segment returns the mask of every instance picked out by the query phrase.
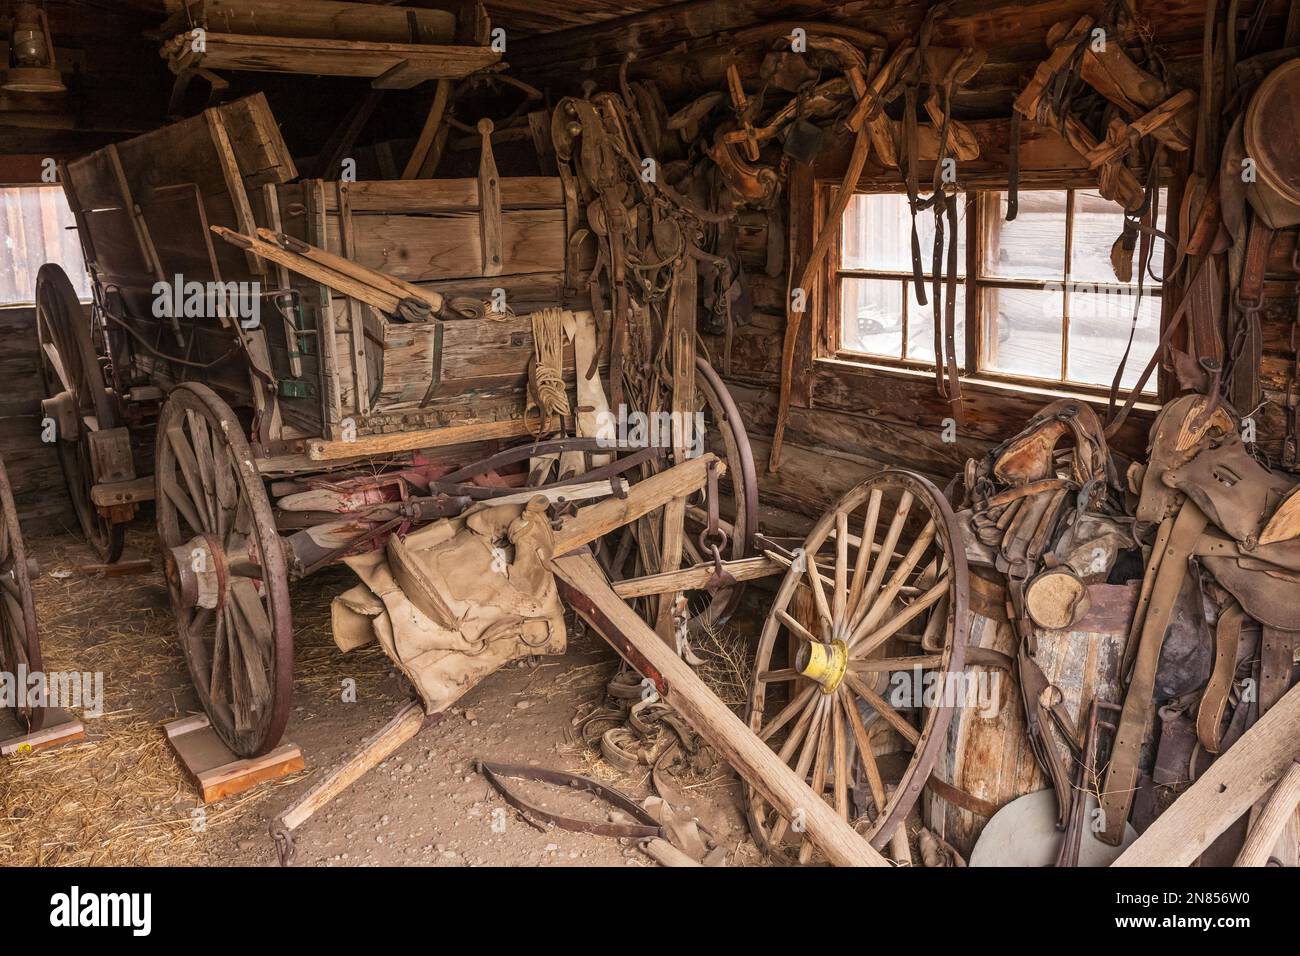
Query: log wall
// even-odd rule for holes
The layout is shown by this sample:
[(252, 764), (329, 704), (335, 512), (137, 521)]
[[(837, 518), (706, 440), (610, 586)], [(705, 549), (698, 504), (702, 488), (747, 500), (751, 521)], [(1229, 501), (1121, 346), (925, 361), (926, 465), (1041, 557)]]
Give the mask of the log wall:
[(78, 527), (66, 490), (54, 445), (41, 442), (41, 400), (45, 397), (38, 362), (34, 307), (23, 306), (0, 309), (0, 339), (5, 345), (0, 351), (0, 380), (4, 385), (0, 400), (0, 453), (8, 473), (25, 537), (56, 533)]

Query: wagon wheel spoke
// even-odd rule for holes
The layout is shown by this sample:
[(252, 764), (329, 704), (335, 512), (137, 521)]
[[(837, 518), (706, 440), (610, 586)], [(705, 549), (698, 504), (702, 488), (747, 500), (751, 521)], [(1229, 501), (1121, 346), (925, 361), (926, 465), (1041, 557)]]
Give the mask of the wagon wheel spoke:
[[(795, 773), (800, 779), (806, 779), (816, 752), (821, 746), (822, 732), (825, 721), (825, 713), (828, 702), (824, 696), (810, 704), (811, 721), (799, 751), (799, 756), (794, 767)], [(779, 846), (783, 839), (790, 822), (781, 816), (773, 826), (771, 842)], [(781, 753), (782, 759), (787, 762), (790, 756), (784, 747)]]
[(853, 671), (849, 670), (844, 674), (844, 681), (864, 702), (904, 738), (914, 748), (919, 741), (920, 735), (916, 728), (898, 711), (873, 690)]
[[(849, 641), (849, 654), (851, 658), (864, 658), (943, 598), (949, 593), (950, 577), (945, 575), (925, 592), (914, 600), (898, 613), (881, 624), (876, 625), (866, 618)], [(868, 623), (875, 629), (867, 631)]]
[[(828, 763), (832, 742), (835, 713), (835, 696), (827, 699), (822, 707), (823, 715), (813, 762), (811, 787), (814, 794), (819, 799), (823, 797), (825, 789)], [(798, 854), (800, 864), (806, 864), (810, 861), (813, 848), (811, 840), (804, 838)]]
[(849, 817), (848, 784), (848, 743), (846, 737), (845, 718), (843, 712), (847, 705), (842, 696), (836, 696), (832, 698), (833, 710), (833, 768), (834, 806), (841, 819), (848, 821)]
[(777, 618), (788, 628), (793, 635), (803, 641), (817, 643), (821, 643), (820, 639), (816, 637), (799, 622), (784, 611), (777, 611)]
[(186, 420), (189, 426), (190, 443), (202, 493), (202, 501), (208, 524), (207, 530), (219, 534), (217, 518), (217, 506), (215, 498), (215, 488), (216, 480), (212, 449), (206, 421), (193, 411), (187, 411)]
[(858, 755), (868, 782), (868, 786), (878, 813), (886, 805), (886, 793), (882, 775), (866, 727), (854, 702), (846, 701), (844, 707), (856, 744)]
[(857, 549), (851, 587), (847, 603), (849, 614), (855, 614), (860, 602), (866, 580), (866, 573), (871, 562), (872, 546), (874, 542), (883, 492), (875, 487), (870, 493)]
[(942, 666), (943, 658), (941, 654), (931, 654), (888, 658), (875, 658), (862, 660), (850, 659), (847, 665), (849, 671), (860, 674), (888, 673), (918, 669), (932, 669)]
[(834, 621), (831, 609), (828, 604), (821, 574), (814, 554), (808, 552), (805, 556), (805, 570), (810, 584), (814, 599), (814, 605), (818, 615), (823, 633), (831, 633)]
[(758, 730), (758, 736), (763, 740), (768, 740), (797, 714), (802, 714), (808, 702), (816, 691), (816, 686), (811, 684), (799, 693), (767, 724)]
[(850, 622), (852, 627), (856, 628), (857, 622), (868, 612), (870, 607), (875, 601), (904, 527), (913, 502), (913, 497), (910, 491), (903, 491), (880, 551), (867, 582), (859, 598), (859, 603), (852, 609)]
[(834, 573), (834, 601), (832, 611), (832, 623), (834, 632), (838, 633), (843, 627), (848, 597), (849, 549), (848, 515), (845, 511), (836, 514), (836, 555)]
[(760, 672), (754, 676), (756, 680), (767, 683), (777, 683), (798, 680), (801, 676), (795, 668), (785, 668), (777, 670)]

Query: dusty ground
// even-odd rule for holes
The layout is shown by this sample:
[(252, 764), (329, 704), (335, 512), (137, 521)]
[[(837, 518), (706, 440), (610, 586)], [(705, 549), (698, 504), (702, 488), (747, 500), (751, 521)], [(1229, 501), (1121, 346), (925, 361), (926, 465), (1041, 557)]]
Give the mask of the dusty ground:
[[(347, 570), (330, 570), (294, 587), (296, 701), (285, 738), (301, 746), (308, 770), (204, 809), (163, 739), (162, 723), (199, 710), (175, 633), (150, 527), (132, 528), (125, 558), (154, 557), (153, 571), (126, 577), (93, 577), (79, 569), (97, 560), (79, 538), (64, 534), (27, 541), (43, 572), (35, 588), (46, 668), (104, 673), (104, 713), (86, 720), (85, 742), (0, 762), (0, 865), (63, 864), (276, 864), (267, 824), (366, 736), (384, 724), (408, 698), (406, 683), (376, 647), (341, 655), (329, 634), (329, 599), (350, 584)], [(540, 832), (519, 819), (474, 770), (476, 759), (537, 765), (589, 774), (638, 798), (651, 793), (648, 778), (624, 775), (575, 738), (574, 713), (604, 696), (604, 685), (619, 665), (613, 652), (594, 635), (571, 634), (569, 654), (504, 668), (466, 695), (441, 723), (428, 728), (297, 832), (297, 865), (654, 865), (636, 849), (615, 839), (554, 830)], [(739, 786), (725, 767), (689, 785), (690, 812), (706, 821), (729, 849), (727, 865), (761, 863), (738, 812)], [(530, 797), (575, 815), (602, 815), (586, 798), (528, 786)], [(357, 702), (343, 703), (343, 681), (356, 680)], [(0, 738), (16, 731), (9, 714), (0, 712)]]

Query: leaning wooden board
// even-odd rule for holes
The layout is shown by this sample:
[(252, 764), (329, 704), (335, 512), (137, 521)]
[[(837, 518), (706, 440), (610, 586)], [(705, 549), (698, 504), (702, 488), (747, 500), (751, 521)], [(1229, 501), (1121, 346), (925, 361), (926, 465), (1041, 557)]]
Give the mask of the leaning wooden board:
[(1244, 814), (1278, 782), (1300, 754), (1300, 685), (1291, 689), (1221, 756), (1121, 855), (1114, 865), (1128, 867), (1167, 866), (1189, 866), (1216, 838)]

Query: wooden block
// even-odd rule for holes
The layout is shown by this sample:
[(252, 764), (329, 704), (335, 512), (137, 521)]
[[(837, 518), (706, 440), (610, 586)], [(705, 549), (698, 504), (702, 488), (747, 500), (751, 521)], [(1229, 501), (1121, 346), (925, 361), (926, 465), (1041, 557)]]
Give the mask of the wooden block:
[(153, 500), (155, 496), (155, 478), (151, 475), (123, 481), (103, 482), (95, 484), (91, 490), (91, 499), (96, 506), (105, 507)]
[(17, 736), (0, 742), (0, 756), (9, 756), (62, 746), (82, 740), (85, 736), (83, 724), (71, 714), (59, 708), (50, 708), (47, 717), (47, 725), (43, 730)]
[(286, 742), (262, 757), (243, 759), (233, 754), (212, 729), (206, 715), (196, 715), (169, 722), (164, 727), (168, 740), (206, 805), (246, 791), (261, 783), (289, 775), (305, 768), (305, 761), (297, 745)]

